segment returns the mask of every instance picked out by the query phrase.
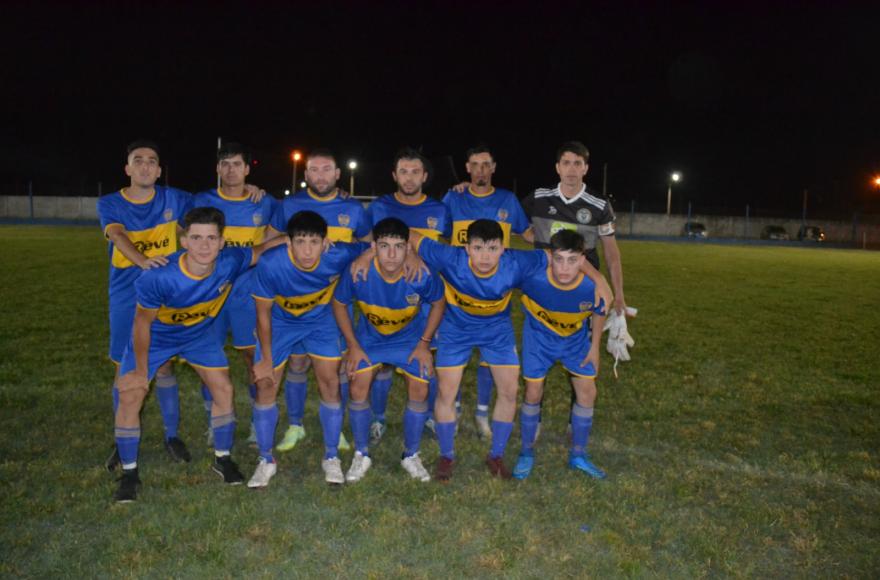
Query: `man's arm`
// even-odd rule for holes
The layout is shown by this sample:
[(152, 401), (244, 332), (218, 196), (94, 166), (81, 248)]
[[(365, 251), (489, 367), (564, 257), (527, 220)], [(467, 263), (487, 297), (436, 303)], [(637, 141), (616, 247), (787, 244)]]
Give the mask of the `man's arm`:
[(272, 307), (274, 302), (270, 299), (260, 298), (254, 297), (256, 305), (256, 312), (257, 318), (256, 330), (259, 348), (261, 349), (261, 360), (253, 365), (253, 379), (255, 383), (268, 380), (273, 380), (272, 335), (271, 316)]
[[(613, 302), (614, 295), (605, 277), (594, 267), (590, 264), (588, 260), (584, 260), (580, 268), (581, 272), (593, 281), (596, 286), (596, 297), (595, 302), (597, 305), (600, 301), (604, 301), (606, 313)], [(548, 256), (548, 260), (552, 259), (549, 250), (545, 250)]]
[(253, 253), (251, 262), (251, 266), (256, 264), (263, 253), (272, 248), (285, 243), (285, 237), (273, 237), (273, 238), (266, 240), (262, 243), (253, 247), (252, 250)]
[(417, 359), (419, 362), (421, 370), (424, 376), (432, 376), (433, 372), (433, 358), (430, 352), (430, 344), (436, 331), (440, 324), (445, 310), (446, 303), (445, 298), (441, 298), (431, 303), (427, 322), (423, 333), (414, 349), (410, 355), (407, 362)]
[(600, 237), (607, 266), (610, 276), (615, 297), (613, 307), (619, 314), (623, 315), (626, 310), (626, 306), (623, 287), (623, 280), (621, 258), (619, 249), (614, 235)]
[(535, 240), (533, 228), (531, 226), (520, 234), (523, 240), (530, 244), (534, 244), (534, 240)]
[(593, 318), (591, 330), (591, 334), (593, 338), (588, 354), (579, 365), (585, 368), (591, 361), (597, 374), (599, 372), (600, 364), (600, 347), (602, 334), (606, 317), (605, 315), (601, 315), (593, 314)]
[(165, 256), (156, 256), (149, 258), (139, 251), (127, 236), (127, 231), (120, 225), (108, 228), (107, 237), (124, 256), (135, 265), (145, 270), (166, 265), (169, 262)]
[(346, 359), (346, 370), (349, 377), (354, 376), (361, 360), (365, 361), (368, 365), (372, 364), (356, 338), (348, 311), (348, 307), (334, 298), (331, 302), (332, 311), (340, 331), (345, 338), (349, 350)]

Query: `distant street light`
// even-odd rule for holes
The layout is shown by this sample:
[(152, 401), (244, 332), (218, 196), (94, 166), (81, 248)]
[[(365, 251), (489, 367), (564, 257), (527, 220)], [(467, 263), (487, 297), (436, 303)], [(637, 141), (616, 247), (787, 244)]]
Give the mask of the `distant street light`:
[(667, 200), (667, 216), (671, 216), (671, 208), (672, 186), (673, 183), (677, 183), (682, 180), (682, 175), (679, 171), (674, 171), (670, 176), (670, 180), (668, 185)]
[(283, 191), (285, 196), (289, 196), (291, 191), (292, 190), (287, 189)]
[(357, 162), (354, 160), (350, 160), (348, 163), (348, 167), (350, 171), (350, 192), (349, 192), (352, 197), (355, 195), (355, 171), (357, 168)]
[(300, 189), (305, 189), (307, 187), (307, 183), (305, 181), (301, 181), (303, 182), (300, 182)]
[(880, 176), (878, 176), (873, 179), (873, 183), (875, 186), (876, 187), (880, 188)]
[(291, 159), (293, 163), (292, 176), (292, 185), (291, 189), (294, 191), (296, 190), (297, 176), (297, 166), (299, 161), (302, 157), (299, 151), (295, 150), (291, 152)]

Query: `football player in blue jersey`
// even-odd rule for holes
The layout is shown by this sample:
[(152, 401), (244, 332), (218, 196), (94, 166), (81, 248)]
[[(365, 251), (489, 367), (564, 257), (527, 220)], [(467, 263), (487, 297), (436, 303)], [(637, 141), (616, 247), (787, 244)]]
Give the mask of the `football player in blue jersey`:
[[(435, 407), (436, 432), (440, 448), (440, 455), (435, 472), (436, 480), (447, 481), (451, 478), (454, 466), (454, 442), (456, 422), (455, 398), (460, 386), (463, 371), (474, 348), (479, 348), (482, 357), (490, 366), (499, 392), (493, 413), (491, 449), (485, 461), (492, 476), (508, 478), (512, 475), (503, 462), (503, 456), (513, 425), (520, 367), (510, 313), (512, 290), (547, 267), (548, 257), (546, 251), (531, 251), (505, 250), (502, 245), (503, 231), (497, 222), (480, 218), (468, 226), (465, 248), (445, 246), (412, 232), (410, 242), (428, 266), (443, 278), (447, 307), (438, 333), (436, 366), (439, 382), (439, 390)], [(597, 282), (598, 292), (607, 302), (611, 296), (610, 289), (601, 274), (585, 263), (581, 270)]]
[[(490, 219), (498, 222), (504, 232), (503, 245), (509, 247), (512, 234), (517, 234), (528, 242), (532, 241), (531, 231), (529, 221), (514, 192), (493, 186), (492, 181), (496, 168), (494, 156), (488, 146), (481, 144), (473, 147), (467, 151), (465, 168), (471, 181), (457, 185), (444, 196), (443, 203), (449, 207), (453, 225), (452, 245), (463, 246), (466, 242), (467, 227), (476, 219)], [(488, 365), (481, 361), (476, 373), (477, 391), (477, 405), (475, 413), (475, 421), (479, 435), (488, 439), (491, 435), (488, 413), (493, 389), (493, 379)]]
[[(262, 242), (276, 205), (275, 200), (269, 195), (255, 202), (248, 193), (245, 181), (251, 170), (251, 155), (247, 148), (237, 142), (225, 142), (218, 151), (216, 168), (220, 181), (220, 187), (194, 195), (193, 207), (215, 207), (223, 212), (226, 220), (224, 239), (227, 247), (252, 247)], [(254, 301), (250, 294), (250, 278), (253, 271), (249, 271), (236, 280), (231, 293), (214, 326), (225, 343), (227, 333), (231, 331), (233, 347), (241, 353), (247, 369), (247, 375), (251, 377), (256, 343), (256, 314)], [(208, 435), (208, 444), (213, 445), (210, 418), (212, 403), (209, 389), (202, 383), (201, 389), (209, 422)], [(249, 383), (248, 388), (252, 401), (255, 397), (256, 387)], [(252, 426), (248, 441), (255, 442), (255, 433)]]
[[(404, 374), (409, 398), (403, 416), (404, 448), (401, 465), (412, 478), (429, 482), (430, 477), (419, 456), (421, 436), (428, 413), (428, 383), (433, 374), (433, 361), (429, 346), (442, 318), (445, 305), (442, 281), (430, 274), (411, 282), (405, 280), (403, 270), (408, 251), (409, 227), (399, 219), (391, 217), (379, 221), (372, 230), (372, 247), (376, 254), (366, 279), (355, 282), (350, 272), (344, 272), (333, 301), (333, 312), (349, 347), (346, 364), (351, 381), (349, 412), (356, 452), (346, 478), (350, 483), (362, 479), (372, 464), (369, 452), (371, 424), (370, 406), (367, 402), (372, 379), (383, 364), (397, 367)], [(356, 303), (361, 313), (356, 330), (352, 325), (349, 308)]]
[[(409, 228), (436, 241), (442, 238), (448, 239), (451, 233), (451, 220), (448, 208), (443, 204), (425, 194), (422, 189), (428, 178), (427, 162), (419, 152), (411, 148), (403, 148), (396, 154), (393, 167), (392, 177), (398, 187), (395, 193), (382, 196), (373, 201), (367, 209), (368, 222), (374, 226), (387, 217), (399, 218)], [(376, 374), (370, 392), (373, 422), (370, 428), (372, 446), (377, 444), (386, 430), (385, 412), (392, 383), (392, 368), (388, 365), (384, 365)], [(436, 395), (436, 377), (432, 375), (429, 385), (429, 411), (433, 413), (433, 400)], [(416, 271), (419, 266), (417, 257), (413, 254), (405, 256), (410, 261), (405, 270)], [(405, 276), (411, 280), (413, 276)]]
[(601, 336), (605, 318), (606, 305), (595, 303), (595, 283), (580, 271), (586, 259), (584, 237), (573, 231), (563, 228), (550, 238), (551, 260), (548, 268), (525, 280), (521, 286), (524, 321), (522, 333), (522, 373), (526, 384), (524, 401), (520, 413), (522, 449), (513, 473), (515, 478), (524, 479), (531, 473), (534, 462), (534, 445), (538, 427), (545, 376), (558, 360), (570, 376), (577, 397), (571, 412), (572, 434), (569, 467), (601, 480), (606, 474), (591, 462), (586, 450), (591, 429), (596, 390), (595, 381), (599, 368), (599, 339), (591, 342), (589, 320), (592, 316), (592, 329), (597, 337)]
[[(349, 198), (337, 185), (341, 174), (334, 153), (328, 149), (318, 148), (309, 152), (306, 157), (305, 179), (307, 188), (285, 198), (277, 209), (267, 232), (267, 239), (284, 235), (289, 221), (297, 212), (307, 210), (319, 214), (327, 224), (327, 238), (329, 242), (354, 242), (369, 235), (371, 225), (366, 218), (366, 212), (360, 202)], [(294, 352), (294, 357), (289, 361), (284, 391), (288, 417), (288, 428), (275, 449), (289, 452), (306, 435), (303, 422), (307, 393), (307, 372), (311, 363), (305, 352)], [(340, 378), (343, 401), (347, 398), (348, 384), (347, 376), (343, 374)], [(338, 447), (342, 450), (347, 450), (351, 447), (342, 434)]]
[(364, 243), (331, 243), (327, 238), (327, 222), (314, 211), (300, 211), (290, 219), (284, 239), (284, 245), (264, 255), (254, 274), (252, 289), (256, 300), (258, 346), (253, 376), (258, 390), (253, 416), (260, 456), (258, 465), (248, 485), (253, 488), (265, 488), (278, 469), (272, 451), (278, 416), (276, 398), (284, 367), (292, 355), (304, 352), (308, 355), (314, 368), (320, 396), (319, 418), (322, 426), (325, 449), (322, 465), (326, 481), (331, 484), (343, 484), (344, 478), (338, 453), (343, 416), (340, 394), (339, 370), (342, 353), (341, 337), (330, 307), (332, 296), (341, 274), (369, 245)]
[(116, 417), (116, 440), (123, 472), (115, 498), (119, 502), (135, 501), (140, 483), (137, 460), (141, 433), (139, 414), (151, 380), (159, 368), (174, 356), (180, 355), (194, 368), (213, 395), (212, 426), (214, 432), (215, 459), (212, 468), (230, 485), (240, 484), (244, 480), (231, 456), (235, 424), (232, 403), (232, 388), (222, 344), (212, 326), (231, 290), (232, 283), (258, 259), (265, 247), (223, 249), (224, 214), (215, 208), (203, 207), (189, 210), (183, 219), (182, 251), (167, 257), (165, 266), (147, 271), (135, 282), (137, 306), (131, 337), (121, 359), (118, 382), (119, 401)]

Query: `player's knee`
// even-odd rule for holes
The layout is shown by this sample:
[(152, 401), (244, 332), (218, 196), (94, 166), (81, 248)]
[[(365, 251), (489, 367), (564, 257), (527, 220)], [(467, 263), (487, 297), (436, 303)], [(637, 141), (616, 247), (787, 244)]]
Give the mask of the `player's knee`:
[(288, 362), (288, 366), (289, 372), (300, 374), (305, 374), (309, 367), (309, 361), (308, 357), (304, 356), (291, 356)]
[(411, 380), (407, 386), (409, 400), (412, 401), (422, 402), (427, 400), (428, 392), (428, 384), (420, 381)]

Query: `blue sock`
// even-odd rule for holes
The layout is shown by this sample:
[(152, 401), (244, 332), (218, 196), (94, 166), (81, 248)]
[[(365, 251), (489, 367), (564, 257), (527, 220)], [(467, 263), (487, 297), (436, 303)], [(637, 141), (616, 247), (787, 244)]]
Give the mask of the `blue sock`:
[(428, 405), (427, 401), (417, 401), (409, 400), (405, 409), (403, 419), (404, 443), (404, 458), (412, 456), (419, 452), (422, 435), (425, 423), (428, 417)]
[(257, 391), (257, 388), (255, 384), (249, 384), (248, 386), (248, 390), (252, 405), (255, 404)]
[(491, 420), (492, 442), (490, 453), (490, 457), (495, 458), (503, 457), (507, 442), (512, 431), (513, 426), (513, 422), (506, 422)]
[(531, 404), (523, 402), (520, 414), (520, 422), (522, 446), (521, 455), (531, 456), (535, 455), (533, 449), (540, 419), (540, 404)]
[(211, 416), (212, 410), (213, 398), (209, 390), (205, 384), (201, 382), (200, 389), (204, 403), (204, 408), (205, 408), (209, 429), (211, 426)]
[(572, 446), (570, 452), (570, 456), (585, 456), (592, 425), (593, 411), (593, 407), (583, 407), (576, 403), (572, 409), (571, 419), (572, 421)]
[(427, 401), (428, 407), (428, 411), (429, 415), (433, 415), (434, 408), (438, 390), (438, 386), (436, 374), (429, 379), (428, 388), (428, 397)]
[(435, 423), (435, 428), (440, 450), (440, 455), (449, 459), (455, 459), (454, 444), (456, 421), (442, 423), (440, 422)]
[(319, 416), (322, 427), (325, 449), (324, 459), (336, 458), (338, 454), (338, 444), (340, 436), (343, 419), (343, 414), (340, 402), (332, 403), (321, 401), (319, 408)]
[(370, 396), (372, 412), (374, 421), (378, 421), (385, 422), (385, 417), (390, 390), (392, 385), (393, 368), (383, 366), (376, 375), (372, 383)]
[(225, 415), (213, 416), (211, 421), (214, 435), (214, 443), (215, 455), (228, 455), (232, 448), (234, 436), (235, 424), (235, 418), (234, 413), (229, 413)]
[(349, 401), (349, 420), (352, 431), (356, 450), (364, 455), (369, 455), (369, 449), (370, 425), (372, 415), (369, 403), (365, 400), (360, 402), (354, 401)]
[(491, 367), (480, 365), (477, 370), (477, 405), (476, 416), (488, 416), (488, 411), (491, 401), (492, 391), (494, 384), (491, 372)]
[(180, 408), (179, 391), (176, 375), (156, 376), (156, 394), (165, 430), (165, 434), (166, 440), (177, 437), (180, 417)]
[(289, 425), (302, 425), (305, 408), (307, 392), (307, 374), (304, 372), (295, 372), (288, 370), (284, 390)]
[(114, 419), (118, 410), (119, 402), (119, 392), (115, 382), (111, 389), (113, 408)]
[(340, 373), (339, 379), (340, 385), (340, 399), (341, 405), (343, 410), (346, 409), (348, 404), (350, 387), (347, 375)]
[(255, 403), (253, 406), (253, 421), (260, 457), (264, 458), (266, 461), (273, 462), (272, 448), (274, 443), (274, 436), (279, 416), (279, 412), (276, 402), (269, 405), (260, 405)]
[(141, 431), (139, 427), (130, 428), (120, 427), (116, 426), (115, 431), (116, 444), (121, 463), (124, 469), (131, 469), (137, 466), (138, 453)]

